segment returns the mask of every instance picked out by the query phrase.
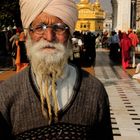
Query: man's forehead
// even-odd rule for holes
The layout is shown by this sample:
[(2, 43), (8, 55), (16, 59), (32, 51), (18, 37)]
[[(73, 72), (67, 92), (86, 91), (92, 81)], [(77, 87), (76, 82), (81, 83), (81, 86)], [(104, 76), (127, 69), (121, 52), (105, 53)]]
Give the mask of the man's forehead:
[(51, 24), (56, 23), (63, 23), (63, 21), (59, 18), (55, 16), (48, 14), (44, 12), (41, 13), (33, 20), (32, 25), (35, 25), (41, 23)]

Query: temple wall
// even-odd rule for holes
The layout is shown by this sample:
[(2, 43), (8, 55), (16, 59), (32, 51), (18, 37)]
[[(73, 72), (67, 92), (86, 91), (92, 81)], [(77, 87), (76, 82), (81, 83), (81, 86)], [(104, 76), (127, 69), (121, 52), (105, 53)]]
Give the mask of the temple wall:
[(99, 1), (97, 0), (93, 3), (89, 2), (89, 0), (81, 0), (79, 1), (81, 2), (77, 3), (78, 13), (78, 21), (77, 21), (75, 30), (80, 31), (85, 31), (98, 32), (102, 32), (103, 30), (103, 24), (105, 17), (105, 13), (101, 8)]

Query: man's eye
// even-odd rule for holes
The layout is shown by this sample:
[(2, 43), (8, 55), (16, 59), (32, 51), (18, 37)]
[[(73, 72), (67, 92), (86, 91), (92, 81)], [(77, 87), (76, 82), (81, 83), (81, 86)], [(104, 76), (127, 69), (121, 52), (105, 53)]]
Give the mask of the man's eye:
[(54, 28), (53, 26), (54, 30), (64, 30), (64, 27), (60, 26), (54, 26)]
[(43, 26), (39, 26), (34, 29), (37, 31), (41, 31), (45, 28), (41, 27)]
[(58, 32), (64, 31), (64, 29), (58, 28), (54, 30)]

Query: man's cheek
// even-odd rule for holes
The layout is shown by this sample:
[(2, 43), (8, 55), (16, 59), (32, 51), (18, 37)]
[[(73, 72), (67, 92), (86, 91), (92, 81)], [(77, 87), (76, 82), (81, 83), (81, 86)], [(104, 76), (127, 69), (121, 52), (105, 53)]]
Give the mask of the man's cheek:
[(36, 34), (32, 34), (34, 33), (30, 32), (30, 36), (32, 41), (36, 42), (40, 40), (41, 38), (42, 37)]

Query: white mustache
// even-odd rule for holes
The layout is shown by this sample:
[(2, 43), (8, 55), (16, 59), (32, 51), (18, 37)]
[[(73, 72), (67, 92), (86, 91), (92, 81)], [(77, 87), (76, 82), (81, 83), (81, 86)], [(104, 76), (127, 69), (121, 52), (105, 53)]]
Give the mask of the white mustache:
[(64, 48), (63, 44), (57, 43), (51, 43), (47, 41), (42, 39), (43, 40), (38, 41), (40, 42), (36, 42), (32, 45), (35, 47), (39, 49), (46, 48), (54, 48), (59, 50), (63, 50)]

